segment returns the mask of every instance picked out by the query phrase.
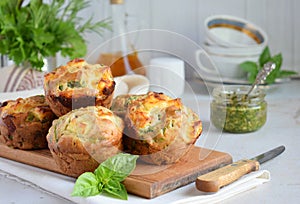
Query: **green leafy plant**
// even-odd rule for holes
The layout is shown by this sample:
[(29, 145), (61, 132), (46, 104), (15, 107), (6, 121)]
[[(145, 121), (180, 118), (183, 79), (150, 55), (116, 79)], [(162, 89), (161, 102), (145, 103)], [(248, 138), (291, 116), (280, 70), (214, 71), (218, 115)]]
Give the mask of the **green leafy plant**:
[(98, 168), (93, 172), (95, 173), (90, 172), (86, 172), (79, 176), (75, 184), (72, 194), (72, 196), (78, 196), (83, 197), (94, 196), (100, 194), (104, 192), (113, 197), (119, 198), (125, 200), (127, 200), (128, 195), (125, 186), (121, 182), (135, 169), (136, 165), (136, 161), (138, 157), (137, 155), (126, 154), (124, 153), (120, 153), (116, 155), (107, 159), (107, 160), (100, 164)]
[(92, 17), (86, 20), (78, 16), (78, 13), (89, 6), (90, 0), (52, 0), (47, 3), (42, 0), (32, 0), (26, 4), (24, 0), (0, 0), (0, 53), (6, 55), (18, 65), (28, 63), (34, 68), (40, 71), (43, 64), (43, 58), (54, 56), (59, 52), (65, 57), (75, 58), (82, 57), (86, 54), (87, 50), (85, 41), (83, 37), (84, 32), (95, 32), (101, 34), (106, 29), (110, 29), (110, 19), (105, 19), (92, 24)]
[(265, 81), (268, 85), (274, 83), (277, 78), (281, 78), (290, 76), (296, 74), (297, 74), (297, 72), (286, 70), (281, 70), (282, 61), (282, 57), (281, 53), (277, 54), (278, 55), (271, 56), (271, 54), (268, 45), (263, 51), (260, 56), (258, 62), (248, 61), (241, 63), (240, 66), (242, 69), (248, 73), (248, 81), (252, 84), (255, 80), (256, 76), (258, 73), (262, 68), (264, 64), (270, 61), (275, 63), (276, 64), (276, 68), (268, 75)]

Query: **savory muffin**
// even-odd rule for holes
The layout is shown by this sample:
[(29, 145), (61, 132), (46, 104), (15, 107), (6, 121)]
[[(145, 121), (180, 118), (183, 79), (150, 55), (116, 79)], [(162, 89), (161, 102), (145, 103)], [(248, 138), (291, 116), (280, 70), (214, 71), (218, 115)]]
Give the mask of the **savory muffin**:
[(98, 64), (93, 65), (89, 64), (83, 59), (76, 59), (67, 63), (67, 65), (59, 67), (44, 76), (44, 88), (47, 102), (53, 111), (57, 116), (61, 116), (74, 109), (82, 107), (98, 105), (109, 108), (111, 105), (115, 84), (109, 67)]
[(202, 124), (198, 116), (190, 109), (183, 105), (180, 99), (173, 99), (161, 93), (148, 92), (149, 93), (130, 101), (125, 116), (126, 127), (124, 141), (124, 147), (129, 153), (143, 155), (139, 157), (146, 162), (159, 165), (164, 164), (168, 164), (176, 162), (184, 155), (195, 142), (202, 132)]
[(2, 103), (0, 110), (0, 141), (5, 144), (14, 148), (25, 149), (35, 149), (46, 148), (47, 146), (46, 136), (51, 125), (53, 120), (57, 117), (55, 115), (45, 101), (45, 97), (41, 95), (38, 95), (27, 98), (19, 98), (16, 100), (10, 100)]
[(134, 95), (127, 94), (123, 95), (120, 95), (113, 99), (112, 104), (110, 109), (116, 114), (120, 117), (124, 119), (127, 111), (128, 106), (134, 101), (141, 98), (147, 97), (147, 94), (139, 95)]
[(93, 171), (98, 167), (99, 163), (116, 154), (122, 149), (122, 133), (124, 126), (123, 120), (114, 114), (107, 108), (100, 106), (91, 106), (73, 110), (70, 112), (53, 121), (53, 124), (47, 136), (48, 145), (55, 161), (62, 171), (68, 175), (76, 177), (87, 171)]

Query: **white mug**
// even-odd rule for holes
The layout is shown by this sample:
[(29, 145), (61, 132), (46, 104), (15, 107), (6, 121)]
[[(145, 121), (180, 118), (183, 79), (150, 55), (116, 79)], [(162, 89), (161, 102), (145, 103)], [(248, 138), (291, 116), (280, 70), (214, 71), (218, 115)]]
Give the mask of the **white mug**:
[(184, 61), (180, 59), (172, 57), (160, 57), (158, 58), (154, 58), (150, 60), (150, 64), (146, 71), (146, 75), (150, 82), (150, 91), (161, 92), (174, 98), (180, 97), (183, 94), (185, 85), (185, 74)]

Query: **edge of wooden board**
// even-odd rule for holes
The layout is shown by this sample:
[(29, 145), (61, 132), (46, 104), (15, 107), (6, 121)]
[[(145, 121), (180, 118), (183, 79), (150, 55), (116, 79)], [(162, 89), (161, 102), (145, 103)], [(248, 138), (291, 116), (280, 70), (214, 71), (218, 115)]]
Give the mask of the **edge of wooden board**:
[[(160, 172), (152, 174), (140, 175), (138, 176), (134, 175), (130, 175), (124, 182), (125, 186), (129, 187), (127, 192), (147, 198), (153, 198), (166, 193), (193, 182), (195, 182), (196, 178), (201, 175), (209, 172), (226, 165), (232, 163), (232, 157), (227, 153), (211, 150), (199, 147), (193, 147), (186, 156), (182, 158), (179, 162)], [(164, 180), (160, 180), (161, 174), (166, 175), (168, 178)], [(184, 170), (184, 174), (185, 175), (181, 174), (181, 170)], [(203, 157), (199, 158), (200, 156), (200, 150)], [(137, 184), (137, 178), (139, 181)]]
[[(126, 187), (128, 192), (145, 198), (153, 198), (171, 191), (195, 181), (197, 177), (201, 175), (225, 165), (232, 163), (232, 157), (227, 153), (216, 151), (194, 146), (177, 164), (170, 165), (162, 170), (155, 173), (140, 175), (135, 175), (133, 174), (126, 178), (124, 182), (123, 182)], [(0, 157), (6, 158), (12, 160), (50, 171), (68, 176), (59, 169), (54, 160), (49, 150), (48, 149), (36, 150), (23, 150), (10, 148), (3, 144), (0, 144)], [(138, 168), (150, 168), (154, 165), (137, 163)], [(200, 152), (207, 157), (200, 159)]]

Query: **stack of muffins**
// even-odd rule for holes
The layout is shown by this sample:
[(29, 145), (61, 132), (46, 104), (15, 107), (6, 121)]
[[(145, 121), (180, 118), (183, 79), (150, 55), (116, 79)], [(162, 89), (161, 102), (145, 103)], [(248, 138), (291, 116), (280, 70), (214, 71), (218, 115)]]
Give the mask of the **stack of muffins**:
[(126, 95), (113, 98), (115, 83), (109, 67), (97, 64), (92, 66), (82, 59), (75, 59), (49, 73), (44, 76), (44, 86), (45, 96), (35, 96), (27, 98), (7, 101), (0, 106), (0, 142), (14, 148), (25, 149), (32, 149), (49, 148), (55, 161), (62, 171), (68, 175), (76, 177), (85, 172), (95, 170), (101, 162), (121, 151), (141, 155), (141, 159), (148, 163), (160, 165), (177, 162), (188, 150), (191, 145), (195, 142), (202, 132), (202, 125), (200, 120), (194, 112), (182, 104), (180, 99), (173, 99), (161, 93), (150, 93), (142, 95)]

